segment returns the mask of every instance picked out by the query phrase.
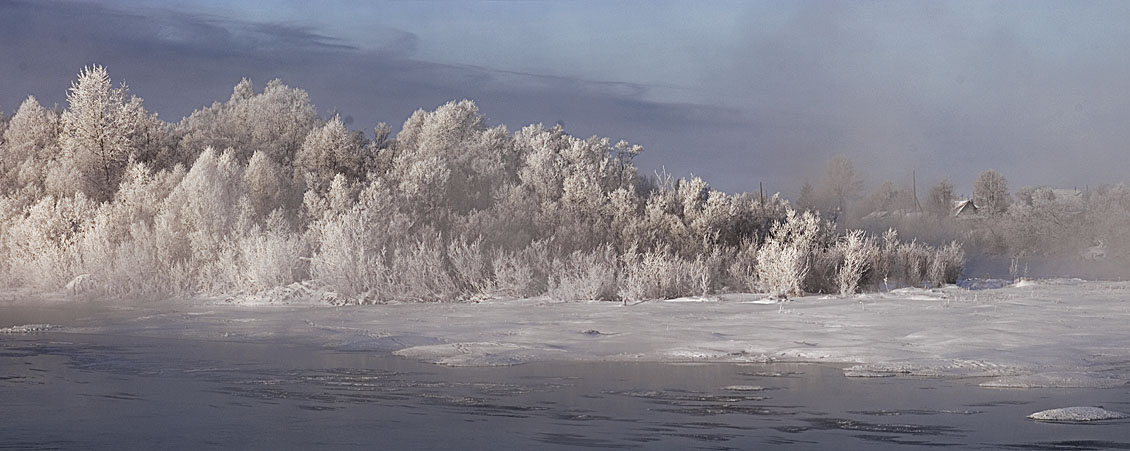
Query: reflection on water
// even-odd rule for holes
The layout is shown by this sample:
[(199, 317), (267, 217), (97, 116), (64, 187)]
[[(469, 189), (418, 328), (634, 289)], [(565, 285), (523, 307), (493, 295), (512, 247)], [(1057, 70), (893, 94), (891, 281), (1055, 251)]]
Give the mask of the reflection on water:
[(804, 364), (541, 363), (497, 368), (446, 368), (376, 353), (318, 349), (299, 346), (49, 333), (0, 336), (0, 449), (307, 449), (311, 448), (358, 449), (812, 449), (1003, 448), (1045, 450), (1130, 449), (1130, 421), (1087, 425), (1036, 423), (1023, 418), (1034, 410), (1075, 405), (1101, 405), (1114, 410), (1130, 411), (1128, 389), (993, 390), (975, 387), (979, 379), (953, 380), (905, 378), (847, 379), (837, 366)]

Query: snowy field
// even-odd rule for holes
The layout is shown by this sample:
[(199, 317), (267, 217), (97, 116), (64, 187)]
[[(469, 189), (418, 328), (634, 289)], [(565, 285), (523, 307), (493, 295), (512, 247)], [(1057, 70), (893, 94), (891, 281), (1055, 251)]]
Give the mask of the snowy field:
[(539, 361), (770, 362), (841, 362), (848, 377), (918, 376), (955, 378), (983, 377), (982, 386), (1008, 388), (1043, 387), (1119, 388), (1130, 380), (1130, 283), (1052, 279), (1008, 285), (986, 281), (941, 289), (905, 289), (848, 297), (807, 296), (780, 303), (753, 294), (639, 303), (627, 306), (609, 302), (555, 302), (547, 299), (493, 300), (476, 303), (328, 306), (317, 296), (292, 296), (285, 303), (259, 298), (170, 300), (123, 303), (66, 298), (31, 298), (9, 292), (0, 297), (0, 334), (24, 334), (41, 332), (99, 334), (226, 341), (295, 343), (337, 350), (387, 352), (422, 361), (451, 366), (497, 366)]

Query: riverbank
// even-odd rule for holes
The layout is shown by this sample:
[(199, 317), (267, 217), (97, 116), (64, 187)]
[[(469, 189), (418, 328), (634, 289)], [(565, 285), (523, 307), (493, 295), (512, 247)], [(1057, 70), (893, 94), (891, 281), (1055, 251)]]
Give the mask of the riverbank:
[(546, 361), (762, 362), (832, 362), (845, 364), (845, 375), (859, 377), (915, 376), (934, 377), (987, 377), (982, 385), (992, 387), (1118, 387), (1130, 381), (1130, 283), (1056, 279), (1024, 282), (987, 290), (950, 286), (940, 289), (904, 289), (846, 297), (810, 296), (777, 303), (756, 295), (729, 295), (623, 305), (609, 302), (557, 302), (544, 298), (484, 301), (476, 303), (330, 306), (294, 297), (288, 305), (258, 298), (166, 300), (123, 302), (21, 296), (11, 292), (0, 296), (0, 329), (12, 333), (35, 333), (45, 328), (58, 333), (104, 334), (250, 342), (291, 342), (348, 351), (393, 353), (404, 357), (449, 366), (494, 366)]

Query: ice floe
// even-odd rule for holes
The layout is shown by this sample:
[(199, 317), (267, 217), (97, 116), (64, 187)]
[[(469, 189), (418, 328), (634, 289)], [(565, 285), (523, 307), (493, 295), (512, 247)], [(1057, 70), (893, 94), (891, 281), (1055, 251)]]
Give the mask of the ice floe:
[(1054, 422), (1084, 422), (1123, 419), (1130, 418), (1130, 415), (1120, 412), (1107, 410), (1100, 407), (1067, 407), (1047, 410), (1034, 413), (1028, 416), (1028, 418), (1039, 421)]

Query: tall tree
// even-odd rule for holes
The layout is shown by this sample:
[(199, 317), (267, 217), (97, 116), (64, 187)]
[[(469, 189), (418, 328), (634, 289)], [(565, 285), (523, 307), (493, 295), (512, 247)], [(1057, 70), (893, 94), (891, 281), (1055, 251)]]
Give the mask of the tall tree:
[(217, 102), (208, 107), (195, 111), (176, 126), (181, 138), (182, 157), (190, 162), (206, 147), (217, 149), (232, 149), (234, 158), (241, 163), (246, 163), (257, 150), (263, 152), (285, 170), (291, 170), (295, 155), (302, 146), (308, 133), (319, 124), (315, 108), (304, 90), (289, 87), (276, 79), (269, 82), (260, 94), (255, 94), (251, 80), (244, 79), (233, 88), (232, 96), (225, 103)]
[(319, 193), (325, 193), (337, 174), (343, 174), (351, 181), (359, 181), (367, 175), (366, 147), (363, 135), (359, 132), (349, 132), (339, 117), (335, 116), (323, 126), (312, 130), (307, 136), (294, 161), (294, 170), (296, 177), (307, 182), (307, 187)]
[(811, 183), (806, 179), (802, 184), (796, 203), (797, 209), (801, 211), (817, 210), (818, 208), (815, 190)]
[(839, 216), (846, 212), (848, 200), (854, 198), (862, 191), (863, 181), (857, 174), (852, 161), (845, 156), (840, 155), (831, 159), (828, 163), (823, 182), (824, 189), (832, 198), (833, 205), (831, 205), (833, 215)]
[(927, 211), (938, 218), (948, 216), (953, 208), (953, 203), (955, 199), (954, 190), (954, 186), (949, 182), (948, 178), (942, 178), (937, 184), (930, 188), (927, 201)]
[(28, 97), (20, 106), (15, 115), (10, 118), (7, 130), (3, 132), (4, 143), (3, 152), (0, 157), (0, 185), (9, 190), (23, 187), (31, 184), (42, 185), (46, 162), (58, 153), (59, 118), (56, 113), (41, 106), (35, 97)]
[(1001, 174), (993, 170), (986, 170), (980, 174), (975, 183), (974, 188), (974, 199), (975, 205), (983, 211), (991, 215), (1003, 214), (1008, 208), (1011, 203), (1011, 197), (1009, 193), (1006, 178)]
[(117, 187), (127, 163), (136, 150), (132, 138), (137, 129), (137, 117), (147, 117), (138, 97), (128, 98), (128, 89), (124, 84), (115, 89), (105, 68), (98, 65), (82, 69), (68, 94), (68, 109), (63, 112), (61, 142), (65, 158), (70, 158), (81, 179), (80, 189), (93, 199), (101, 201), (110, 199)]

